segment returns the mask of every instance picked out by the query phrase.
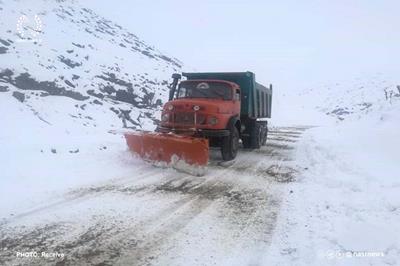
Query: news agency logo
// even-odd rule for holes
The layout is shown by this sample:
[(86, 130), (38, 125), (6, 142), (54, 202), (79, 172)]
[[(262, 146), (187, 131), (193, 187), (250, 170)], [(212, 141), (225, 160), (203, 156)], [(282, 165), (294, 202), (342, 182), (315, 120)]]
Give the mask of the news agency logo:
[(41, 18), (36, 14), (32, 16), (22, 15), (18, 18), (16, 25), (16, 30), (18, 34), (19, 38), (16, 42), (32, 42), (36, 43), (42, 41), (39, 37), (42, 32), (43, 24)]
[(353, 258), (374, 257), (384, 257), (386, 253), (379, 251), (337, 251), (331, 250), (324, 252), (323, 257), (329, 259), (334, 259)]

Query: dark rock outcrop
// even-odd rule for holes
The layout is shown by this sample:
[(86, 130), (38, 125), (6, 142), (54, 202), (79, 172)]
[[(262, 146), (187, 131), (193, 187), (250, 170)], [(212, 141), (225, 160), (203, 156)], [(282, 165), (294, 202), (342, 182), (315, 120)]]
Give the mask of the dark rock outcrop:
[(19, 101), (22, 102), (24, 102), (25, 98), (25, 94), (17, 91), (14, 91), (12, 95), (14, 97)]
[(81, 101), (85, 100), (89, 98), (88, 96), (84, 96), (78, 92), (69, 90), (59, 86), (56, 82), (52, 81), (38, 81), (31, 77), (29, 73), (22, 73), (14, 78), (13, 76), (14, 74), (11, 70), (7, 69), (0, 73), (0, 80), (3, 80), (13, 85), (19, 89), (26, 90), (39, 90), (46, 91), (49, 95), (62, 96), (68, 97), (77, 100)]

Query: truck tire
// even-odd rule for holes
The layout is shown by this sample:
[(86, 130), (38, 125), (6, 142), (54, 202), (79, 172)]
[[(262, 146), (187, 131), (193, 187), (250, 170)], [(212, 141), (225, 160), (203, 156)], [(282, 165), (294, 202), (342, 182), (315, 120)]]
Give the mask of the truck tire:
[(251, 136), (251, 145), (253, 149), (258, 149), (261, 147), (263, 138), (263, 132), (262, 127), (260, 124), (256, 123), (253, 129)]
[(266, 144), (268, 133), (268, 127), (264, 126), (263, 129), (263, 136), (261, 144), (263, 146), (267, 145)]
[(230, 131), (230, 135), (226, 137), (223, 138), (221, 148), (221, 152), (223, 160), (226, 161), (232, 160), (236, 157), (239, 145), (239, 134), (238, 129), (234, 126), (236, 125), (231, 125)]
[(264, 128), (261, 124), (257, 123), (256, 122), (250, 130), (250, 133), (248, 137), (243, 137), (242, 139), (243, 147), (247, 149), (258, 149), (262, 146), (264, 139), (264, 133), (263, 128)]
[(243, 148), (248, 149), (252, 148), (251, 147), (250, 142), (250, 137), (242, 137), (242, 140)]

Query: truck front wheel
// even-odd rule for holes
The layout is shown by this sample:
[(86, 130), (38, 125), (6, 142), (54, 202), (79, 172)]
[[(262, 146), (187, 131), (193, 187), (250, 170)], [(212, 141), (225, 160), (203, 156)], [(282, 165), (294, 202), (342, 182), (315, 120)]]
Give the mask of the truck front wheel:
[(233, 125), (232, 125), (230, 129), (230, 135), (226, 137), (223, 138), (221, 148), (221, 152), (223, 160), (226, 161), (232, 160), (236, 157), (239, 145), (239, 133), (237, 128)]

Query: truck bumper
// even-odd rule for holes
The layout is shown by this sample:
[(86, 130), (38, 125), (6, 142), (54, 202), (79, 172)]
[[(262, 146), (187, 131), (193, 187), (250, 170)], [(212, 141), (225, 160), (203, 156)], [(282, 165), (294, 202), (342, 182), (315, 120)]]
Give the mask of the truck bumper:
[(229, 136), (230, 134), (229, 130), (223, 129), (218, 130), (202, 129), (179, 128), (175, 128), (157, 127), (156, 132), (168, 133), (171, 132), (175, 134), (186, 135), (197, 137), (222, 137)]

